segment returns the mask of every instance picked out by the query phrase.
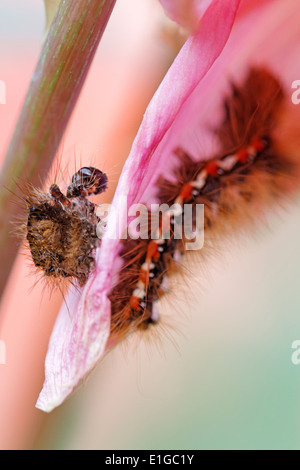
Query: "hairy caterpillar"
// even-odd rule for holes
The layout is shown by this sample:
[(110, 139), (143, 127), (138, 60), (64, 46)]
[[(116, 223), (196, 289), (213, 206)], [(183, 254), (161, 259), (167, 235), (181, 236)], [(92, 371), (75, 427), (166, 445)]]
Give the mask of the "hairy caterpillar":
[[(280, 139), (280, 114), (284, 105), (284, 92), (278, 81), (267, 70), (255, 68), (251, 70), (242, 86), (232, 85), (232, 95), (224, 102), (225, 118), (216, 134), (222, 149), (208, 160), (199, 162), (195, 161), (181, 149), (176, 149), (177, 165), (174, 171), (176, 184), (161, 176), (157, 183), (159, 201), (172, 205), (178, 203), (183, 209), (185, 202), (194, 205), (204, 204), (204, 229), (206, 239), (227, 233), (246, 224), (254, 224), (261, 215), (262, 209), (277, 202), (291, 193), (298, 183), (299, 165), (293, 158), (283, 154), (278, 143)], [(110, 297), (112, 304), (112, 336), (125, 332), (132, 326), (143, 329), (158, 320), (156, 302), (164, 292), (164, 285), (167, 277), (178, 264), (174, 259), (185, 252), (185, 239), (177, 241), (172, 235), (169, 240), (131, 241), (124, 246), (122, 253), (124, 264), (118, 284), (114, 288)]]
[[(262, 209), (274, 204), (293, 192), (299, 184), (299, 165), (290, 152), (283, 153), (281, 143), (281, 118), (285, 100), (284, 92), (279, 82), (268, 70), (253, 67), (242, 85), (233, 85), (231, 94), (224, 103), (224, 120), (215, 132), (220, 145), (218, 152), (206, 161), (197, 162), (181, 148), (175, 150), (176, 162), (174, 169), (176, 183), (161, 176), (156, 184), (159, 201), (169, 206), (159, 217), (148, 210), (143, 237), (124, 240), (120, 255), (124, 263), (109, 297), (111, 302), (111, 340), (125, 336), (130, 330), (145, 329), (159, 321), (156, 302), (165, 293), (168, 276), (180, 268), (179, 257), (186, 252), (185, 222), (181, 225), (182, 237), (175, 237), (174, 223), (176, 218), (184, 213), (186, 203), (193, 207), (204, 204), (204, 232), (210, 236), (225, 234), (247, 223), (250, 227), (261, 214)], [(106, 189), (107, 177), (97, 169), (79, 169), (65, 197), (54, 184), (48, 195), (35, 191), (27, 200), (29, 211), (27, 226), (27, 237), (35, 265), (43, 269), (46, 276), (58, 278), (70, 277), (83, 285), (93, 268), (93, 251), (100, 242), (96, 236), (96, 226), (100, 219), (95, 213), (95, 205), (86, 199), (91, 194), (98, 194)], [(191, 229), (197, 227), (196, 212), (192, 211)], [(166, 228), (169, 236), (165, 236)]]

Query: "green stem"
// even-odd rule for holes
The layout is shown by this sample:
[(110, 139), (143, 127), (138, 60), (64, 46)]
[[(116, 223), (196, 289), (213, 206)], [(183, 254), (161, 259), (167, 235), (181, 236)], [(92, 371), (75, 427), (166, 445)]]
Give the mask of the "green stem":
[(16, 219), (21, 215), (22, 207), (14, 202), (21, 195), (21, 189), (26, 181), (38, 186), (45, 179), (57, 150), (83, 85), (96, 50), (116, 1), (112, 0), (62, 0), (59, 6), (46, 39), (35, 71), (10, 145), (5, 160), (0, 179), (0, 257), (1, 261), (0, 278), (0, 296), (4, 288), (18, 250), (18, 240), (11, 235), (12, 227), (11, 221)]

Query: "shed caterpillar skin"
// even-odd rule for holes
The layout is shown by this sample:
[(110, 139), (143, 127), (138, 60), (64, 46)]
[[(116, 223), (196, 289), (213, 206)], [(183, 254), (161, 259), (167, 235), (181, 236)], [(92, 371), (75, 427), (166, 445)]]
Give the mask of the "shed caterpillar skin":
[(26, 236), (35, 266), (42, 269), (45, 276), (53, 280), (64, 278), (76, 278), (79, 284), (84, 285), (90, 272), (94, 266), (93, 252), (99, 242), (96, 231), (99, 220), (95, 212), (96, 205), (88, 200), (87, 196), (94, 194), (99, 194), (107, 188), (107, 176), (102, 172), (92, 167), (83, 167), (73, 176), (71, 185), (68, 187), (66, 197), (61, 191), (57, 184), (52, 184), (48, 195), (37, 189), (33, 189), (25, 199), (29, 210), (27, 222), (27, 232)]
[[(299, 163), (280, 143), (282, 110), (286, 101), (283, 90), (277, 79), (265, 69), (252, 68), (242, 85), (233, 85), (231, 94), (224, 103), (224, 120), (215, 133), (220, 145), (220, 150), (207, 161), (196, 162), (181, 148), (176, 150), (174, 174), (176, 183), (160, 176), (156, 184), (159, 201), (171, 207), (177, 207), (177, 215), (184, 213), (184, 204), (190, 204), (194, 207), (204, 203), (204, 233), (217, 238), (247, 224), (251, 226), (266, 208), (280, 202), (282, 198), (293, 193), (299, 187)], [(34, 263), (50, 278), (71, 278), (83, 286), (94, 266), (94, 249), (100, 242), (96, 235), (96, 227), (99, 220), (95, 212), (95, 206), (86, 198), (91, 194), (98, 194), (106, 189), (107, 176), (92, 167), (85, 167), (75, 174), (66, 195), (62, 194), (57, 185), (51, 185), (49, 195), (34, 189), (26, 200), (29, 211), (27, 223), (27, 237)], [(174, 209), (169, 209), (156, 222), (156, 238), (152, 239), (149, 229), (145, 238), (124, 240), (121, 256), (123, 263), (118, 279), (109, 296), (111, 303), (111, 330), (110, 341), (114, 343), (136, 329), (144, 330), (159, 321), (157, 302), (165, 292), (168, 278), (175, 271), (180, 270), (180, 256), (184, 254), (186, 240), (184, 223), (182, 229), (182, 240), (174, 239)], [(147, 222), (152, 221), (155, 215), (148, 211)], [(167, 226), (171, 234), (167, 239), (163, 232)], [(194, 214), (191, 225), (195, 226), (196, 220)]]

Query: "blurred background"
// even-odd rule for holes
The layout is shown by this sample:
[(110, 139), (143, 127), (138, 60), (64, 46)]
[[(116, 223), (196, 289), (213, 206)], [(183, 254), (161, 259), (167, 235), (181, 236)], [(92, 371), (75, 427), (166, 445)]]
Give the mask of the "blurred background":
[[(27, 254), (19, 254), (0, 305), (0, 340), (6, 347), (5, 364), (0, 364), (0, 449), (300, 449), (300, 366), (292, 363), (292, 343), (300, 337), (300, 299), (299, 292), (300, 270), (300, 207), (295, 205), (274, 219), (257, 240), (238, 240), (222, 255), (210, 260), (202, 271), (196, 264), (192, 267), (186, 283), (174, 279), (176, 295), (161, 301), (161, 311), (166, 324), (161, 333), (133, 337), (109, 354), (80, 389), (60, 407), (48, 415), (34, 408), (44, 380), (44, 361), (51, 330), (62, 301), (60, 293), (50, 293), (39, 283), (33, 287), (36, 280)], [(94, 165), (109, 173), (110, 189), (100, 201), (110, 202), (121, 170), (148, 103), (178, 50), (181, 40), (156, 0), (126, 0), (117, 3), (69, 125), (54, 168), (61, 167), (71, 176), (78, 165)], [(2, 0), (0, 4), (0, 79), (6, 83), (6, 104), (0, 104), (0, 158), (3, 159), (39, 55), (45, 24), (43, 2), (35, 0)]]

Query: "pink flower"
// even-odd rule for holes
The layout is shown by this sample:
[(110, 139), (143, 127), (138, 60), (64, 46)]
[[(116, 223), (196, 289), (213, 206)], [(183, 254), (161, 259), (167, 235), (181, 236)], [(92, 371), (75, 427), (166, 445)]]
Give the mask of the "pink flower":
[(204, 14), (207, 9), (214, 0), (161, 0), (161, 2), (167, 15), (173, 20), (182, 26), (192, 31), (196, 30), (199, 24), (199, 20)]
[[(298, 54), (300, 39), (298, 31), (299, 13), (295, 0), (253, 1), (244, 2), (236, 19), (240, 0), (216, 1), (192, 2), (193, 6), (202, 5), (200, 26), (184, 45), (150, 103), (145, 114), (144, 119), (123, 169), (113, 202), (113, 208), (118, 209), (121, 198), (126, 197), (128, 207), (134, 203), (149, 200), (155, 182), (160, 174), (172, 169), (170, 157), (178, 146), (182, 147), (192, 155), (197, 155), (197, 143), (189, 138), (194, 128), (198, 135), (200, 128), (204, 157), (211, 149), (211, 141), (205, 149), (205, 136), (208, 130), (220, 120), (220, 103), (228, 86), (228, 78), (242, 76), (252, 63), (266, 64), (279, 75), (289, 88), (299, 73), (299, 67), (295, 58)], [(116, 218), (112, 215), (108, 220), (107, 228), (96, 256), (97, 267), (90, 277), (81, 294), (72, 294), (68, 303), (71, 314), (64, 307), (58, 317), (51, 338), (45, 366), (45, 382), (37, 403), (37, 407), (48, 412), (63, 402), (86, 375), (92, 370), (103, 355), (113, 345), (109, 343), (110, 325), (110, 302), (108, 298), (114, 278), (119, 266), (120, 241), (113, 239), (111, 235), (115, 232)], [(165, 7), (180, 6), (181, 2), (164, 1)], [(127, 214), (124, 210), (122, 224), (124, 230), (127, 225)]]

